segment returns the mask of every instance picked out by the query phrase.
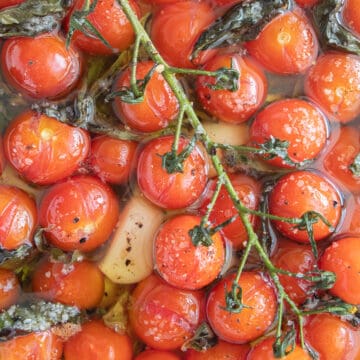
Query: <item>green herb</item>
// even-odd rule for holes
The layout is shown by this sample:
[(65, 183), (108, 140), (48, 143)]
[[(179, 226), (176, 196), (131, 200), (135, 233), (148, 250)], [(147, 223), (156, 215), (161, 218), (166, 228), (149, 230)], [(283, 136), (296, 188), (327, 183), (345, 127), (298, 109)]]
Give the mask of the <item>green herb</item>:
[(351, 172), (352, 172), (355, 177), (360, 177), (360, 152), (359, 155), (358, 153), (354, 159), (354, 161), (350, 164), (349, 168)]
[(10, 268), (14, 268), (18, 267), (28, 259), (32, 257), (36, 251), (31, 245), (24, 244), (13, 250), (0, 249), (0, 266), (3, 267)]

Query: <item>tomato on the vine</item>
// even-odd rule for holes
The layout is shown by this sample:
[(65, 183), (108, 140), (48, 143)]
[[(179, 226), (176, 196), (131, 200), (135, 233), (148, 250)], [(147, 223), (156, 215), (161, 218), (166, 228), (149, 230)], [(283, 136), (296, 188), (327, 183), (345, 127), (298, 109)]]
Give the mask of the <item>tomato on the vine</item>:
[(359, 4), (357, 0), (345, 0), (343, 3), (344, 5), (342, 13), (343, 19), (348, 27), (359, 35), (360, 35), (360, 9)]
[(20, 284), (17, 277), (13, 271), (4, 268), (0, 268), (0, 311), (5, 309), (14, 304), (18, 301), (20, 293)]

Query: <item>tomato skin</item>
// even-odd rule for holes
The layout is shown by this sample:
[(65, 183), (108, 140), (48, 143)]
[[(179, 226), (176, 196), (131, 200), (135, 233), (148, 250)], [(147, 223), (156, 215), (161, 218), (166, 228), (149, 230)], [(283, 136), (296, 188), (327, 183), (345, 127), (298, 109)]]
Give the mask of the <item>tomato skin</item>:
[[(162, 158), (158, 155), (162, 155), (171, 151), (174, 138), (173, 136), (165, 136), (153, 140), (147, 143), (143, 149), (139, 157), (137, 171), (137, 176), (139, 188), (150, 201), (159, 206), (168, 209), (175, 209), (184, 208), (195, 202), (204, 191), (207, 180), (207, 174), (208, 172), (206, 160), (198, 147), (195, 147), (188, 158), (184, 161), (182, 173), (178, 173), (168, 174), (167, 170), (162, 168)], [(189, 142), (186, 138), (180, 137), (178, 152), (179, 154)]]
[(174, 350), (180, 348), (183, 343), (193, 336), (194, 332), (203, 318), (204, 294), (200, 291), (194, 291), (177, 289), (172, 287), (155, 275), (151, 275), (137, 285), (133, 293), (129, 313), (130, 324), (135, 333), (145, 344), (154, 349), (159, 350)]
[(0, 359), (13, 360), (59, 360), (62, 358), (63, 344), (59, 337), (52, 333), (50, 329), (46, 331), (38, 332), (16, 337), (10, 340), (4, 342), (0, 342)]
[(46, 229), (45, 234), (49, 242), (53, 245), (65, 251), (72, 251), (78, 249), (85, 252), (94, 250), (101, 245), (108, 239), (116, 224), (119, 213), (119, 207), (117, 198), (113, 191), (96, 177), (82, 175), (75, 176), (52, 186), (45, 194), (40, 203), (39, 216), (39, 221), (41, 226)]
[(220, 340), (217, 344), (209, 349), (203, 352), (196, 351), (191, 349), (187, 350), (185, 354), (185, 360), (246, 360), (246, 357), (251, 347), (247, 344), (233, 344)]
[(76, 171), (88, 155), (90, 148), (90, 135), (84, 130), (64, 124), (51, 117), (30, 110), (22, 113), (15, 118), (7, 128), (4, 137), (4, 148), (6, 157), (13, 167), (24, 177), (29, 181), (41, 185), (48, 185), (54, 183), (67, 177)]
[(74, 335), (64, 343), (64, 360), (131, 360), (133, 353), (131, 340), (128, 335), (124, 334), (124, 335), (117, 333), (108, 327), (101, 320), (91, 320), (82, 325), (82, 330)]
[(310, 70), (305, 78), (304, 87), (305, 94), (313, 101), (318, 104), (323, 111), (327, 114), (330, 120), (346, 123), (352, 120), (360, 114), (360, 57), (355, 55), (337, 52), (327, 52), (320, 56), (315, 64)]
[[(274, 215), (289, 218), (299, 218), (308, 211), (315, 211), (323, 215), (329, 221), (334, 229), (339, 222), (341, 215), (341, 201), (340, 196), (336, 188), (321, 175), (305, 170), (303, 171), (296, 171), (285, 175), (278, 180), (269, 196), (269, 212)], [(306, 243), (310, 241), (306, 230), (299, 230), (292, 224), (276, 220), (273, 223), (279, 232), (285, 236), (293, 240)], [(315, 241), (322, 240), (331, 234), (331, 229), (320, 220), (313, 225), (313, 233)]]
[(37, 222), (37, 211), (35, 201), (24, 191), (12, 186), (0, 185), (0, 247), (7, 250), (13, 250), (24, 244), (32, 245), (31, 244)]
[(247, 121), (263, 103), (265, 99), (267, 91), (267, 81), (263, 72), (249, 57), (242, 56), (239, 54), (221, 54), (212, 58), (204, 64), (204, 69), (210, 71), (215, 71), (221, 68), (231, 68), (232, 64), (239, 73), (238, 90), (234, 91), (226, 90), (214, 90), (208, 87), (209, 84), (214, 85), (216, 80), (212, 77), (202, 76), (198, 76), (196, 84), (196, 92), (200, 102), (204, 109), (212, 115), (223, 121), (236, 124)]
[(360, 33), (360, 10), (358, 2), (355, 0), (345, 0), (343, 9), (342, 13), (342, 17), (348, 27), (359, 35)]
[(250, 308), (245, 308), (239, 313), (232, 313), (224, 309), (226, 307), (225, 298), (225, 291), (230, 291), (235, 274), (231, 274), (222, 279), (210, 292), (208, 297), (206, 309), (208, 320), (213, 330), (220, 339), (233, 343), (241, 344), (246, 343), (255, 339), (262, 335), (269, 327), (275, 319), (277, 306), (277, 299), (274, 289), (267, 279), (259, 272), (243, 272), (238, 283), (242, 289), (242, 300), (244, 304)]
[(340, 240), (334, 241), (325, 251), (320, 259), (320, 263), (319, 265), (322, 270), (331, 271), (335, 273), (336, 277), (336, 281), (333, 287), (328, 291), (348, 303), (355, 304), (360, 304), (360, 238), (354, 237), (347, 237)]
[[(121, 7), (116, 0), (102, 0), (97, 2), (93, 12), (90, 13), (86, 18), (98, 31), (112, 47), (110, 48), (104, 44), (97, 38), (92, 36), (88, 36), (78, 30), (75, 31), (72, 38), (72, 43), (77, 47), (87, 53), (95, 55), (109, 55), (120, 52), (127, 49), (134, 41), (135, 35), (131, 25)], [(70, 18), (71, 14), (75, 11), (81, 10), (84, 6), (85, 0), (77, 0), (69, 16), (65, 19), (64, 26), (66, 31), (68, 31)], [(130, 5), (139, 18), (141, 15), (140, 8), (134, 0), (130, 0)]]
[(307, 8), (311, 7), (315, 5), (320, 1), (318, 0), (295, 0), (295, 1), (300, 7)]
[(99, 305), (103, 296), (104, 288), (104, 276), (95, 263), (87, 261), (75, 262), (71, 264), (66, 264), (48, 259), (44, 259), (35, 270), (32, 280), (32, 290), (44, 299), (78, 307), (80, 309), (92, 309)]
[(16, 303), (19, 297), (20, 293), (20, 284), (17, 277), (13, 271), (4, 268), (0, 268), (0, 311), (5, 309)]
[(91, 145), (90, 166), (93, 171), (102, 181), (114, 184), (123, 184), (127, 183), (134, 167), (134, 161), (136, 157), (137, 143), (133, 141), (122, 140), (109, 137), (110, 136), (98, 136), (92, 139)]
[(189, 231), (195, 227), (200, 225), (201, 218), (193, 215), (179, 215), (170, 219), (163, 224), (158, 233), (155, 239), (154, 248), (154, 253), (156, 268), (160, 275), (166, 282), (175, 287), (192, 290), (199, 289), (209, 284), (217, 278), (224, 264), (225, 256), (224, 243), (220, 234), (216, 233), (211, 237), (213, 244), (209, 246), (195, 246), (190, 238)]
[(318, 52), (318, 44), (316, 35), (312, 26), (301, 9), (297, 8), (295, 10), (287, 12), (276, 17), (267, 24), (255, 40), (249, 41), (245, 45), (250, 54), (264, 66), (268, 71), (280, 74), (295, 74), (304, 72), (315, 62)]
[[(145, 90), (144, 99), (141, 103), (131, 104), (123, 102), (118, 98), (115, 98), (113, 103), (115, 112), (120, 119), (132, 129), (142, 132), (150, 132), (159, 130), (166, 127), (170, 122), (176, 118), (179, 106), (178, 101), (167, 83), (161, 74), (155, 71), (147, 84)], [(137, 81), (143, 79), (150, 72), (154, 65), (152, 61), (145, 61), (137, 63), (136, 74)], [(131, 71), (128, 67), (120, 76), (114, 85), (114, 92), (122, 88), (130, 86), (130, 75)]]
[[(260, 112), (256, 116), (254, 121), (250, 127), (250, 140), (253, 145), (263, 144), (272, 137), (289, 142), (288, 153), (289, 158), (295, 163), (300, 163), (309, 160), (313, 160), (320, 152), (326, 144), (327, 136), (326, 118), (312, 103), (299, 99), (285, 99), (274, 102), (267, 106)], [(287, 168), (292, 167), (279, 157), (267, 160), (267, 162), (275, 166)]]
[(15, 90), (34, 99), (51, 99), (66, 95), (74, 88), (78, 81), (81, 73), (82, 61), (80, 55), (72, 46), (68, 50), (65, 45), (65, 40), (60, 36), (52, 34), (43, 34), (35, 37), (14, 37), (10, 38), (4, 42), (1, 52), (1, 67), (4, 78)]
[(152, 21), (151, 32), (150, 32), (152, 40), (155, 46), (164, 59), (169, 65), (184, 68), (195, 68), (194, 64), (190, 59), (191, 54), (196, 41), (202, 31), (206, 29), (215, 19), (215, 15), (210, 6), (203, 2), (187, 1), (181, 1), (174, 3), (168, 4), (155, 11)]
[[(255, 211), (257, 209), (260, 201), (261, 191), (261, 187), (258, 181), (249, 176), (242, 174), (238, 174), (234, 175), (230, 175), (230, 180), (240, 200), (244, 206)], [(217, 200), (210, 214), (209, 220), (213, 226), (219, 225), (238, 213), (224, 185), (222, 186)], [(243, 248), (243, 244), (248, 240), (248, 236), (242, 221), (239, 216), (236, 220), (223, 228), (222, 232), (225, 238), (229, 240), (235, 249), (239, 249)], [(209, 204), (216, 186), (217, 178), (211, 180), (200, 209), (202, 214), (206, 213), (208, 204)], [(254, 215), (249, 215), (249, 219), (254, 227), (256, 220)]]
[(26, 0), (0, 0), (0, 9), (6, 8), (12, 6), (18, 5), (24, 2)]
[(177, 355), (174, 353), (166, 351), (156, 350), (147, 350), (137, 355), (134, 360), (180, 360), (181, 358)]

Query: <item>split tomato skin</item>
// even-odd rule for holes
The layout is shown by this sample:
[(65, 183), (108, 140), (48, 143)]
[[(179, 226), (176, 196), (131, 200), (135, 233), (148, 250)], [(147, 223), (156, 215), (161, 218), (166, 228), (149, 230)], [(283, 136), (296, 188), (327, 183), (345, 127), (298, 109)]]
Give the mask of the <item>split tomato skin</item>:
[(33, 99), (52, 99), (61, 97), (67, 95), (76, 85), (80, 77), (82, 68), (82, 60), (79, 52), (72, 47), (66, 48), (65, 40), (58, 35), (49, 33), (31, 37), (11, 37), (4, 42), (1, 52), (1, 64), (2, 74), (7, 83), (22, 94)]
[(49, 188), (41, 200), (39, 211), (39, 218), (40, 226), (45, 229), (45, 236), (51, 244), (65, 251), (71, 251), (78, 250), (86, 252), (94, 250), (104, 243), (110, 236), (117, 222), (119, 213), (119, 206), (117, 197), (110, 187), (94, 176), (78, 175), (56, 184)]
[(0, 268), (0, 311), (6, 309), (17, 302), (19, 298), (21, 289), (20, 284), (17, 277), (13, 271), (4, 268)]

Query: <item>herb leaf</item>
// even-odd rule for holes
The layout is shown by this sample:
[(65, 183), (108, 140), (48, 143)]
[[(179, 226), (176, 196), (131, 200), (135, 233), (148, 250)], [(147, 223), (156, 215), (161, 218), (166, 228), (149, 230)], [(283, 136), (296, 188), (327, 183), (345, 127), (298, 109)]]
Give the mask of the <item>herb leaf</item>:
[(360, 152), (354, 159), (354, 161), (350, 164), (349, 169), (353, 174), (356, 177), (360, 177)]

